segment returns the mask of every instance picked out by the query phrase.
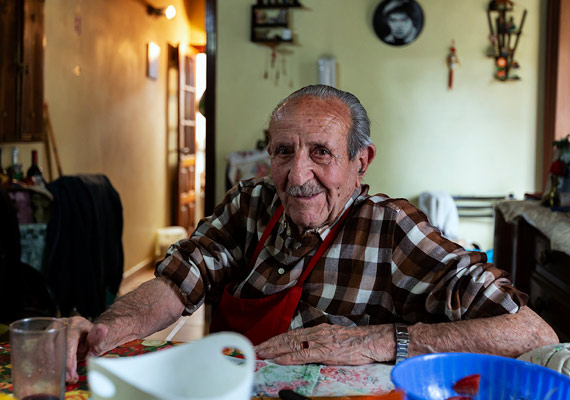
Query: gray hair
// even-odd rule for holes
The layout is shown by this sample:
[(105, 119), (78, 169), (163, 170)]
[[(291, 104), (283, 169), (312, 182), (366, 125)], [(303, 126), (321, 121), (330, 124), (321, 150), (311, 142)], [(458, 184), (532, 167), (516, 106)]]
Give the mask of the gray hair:
[[(304, 97), (315, 97), (321, 99), (337, 99), (343, 102), (349, 108), (351, 115), (351, 125), (348, 137), (348, 151), (349, 159), (353, 160), (357, 153), (372, 144), (370, 136), (370, 121), (366, 111), (356, 96), (348, 92), (340, 90), (330, 86), (318, 84), (320, 85), (310, 85), (302, 88), (294, 92), (279, 103), (274, 109), (271, 114), (270, 123), (274, 120), (275, 116), (285, 107), (288, 102)], [(271, 136), (269, 133), (268, 144), (271, 142)]]

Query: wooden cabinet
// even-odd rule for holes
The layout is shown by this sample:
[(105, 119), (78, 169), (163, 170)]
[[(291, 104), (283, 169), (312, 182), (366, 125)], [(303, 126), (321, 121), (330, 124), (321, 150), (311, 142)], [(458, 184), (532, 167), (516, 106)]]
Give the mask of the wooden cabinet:
[(44, 48), (44, 0), (0, 0), (0, 142), (40, 141), (43, 137), (43, 111), (44, 82), (43, 70)]
[[(552, 250), (550, 240), (544, 234), (521, 217), (517, 217), (507, 223), (500, 209), (496, 209), (495, 230), (494, 259), (496, 266), (511, 273), (514, 286), (529, 295), (529, 306), (547, 322), (551, 325), (558, 335), (561, 342), (570, 342), (570, 336), (570, 273), (570, 256), (564, 252)], [(568, 218), (561, 214), (560, 218)]]

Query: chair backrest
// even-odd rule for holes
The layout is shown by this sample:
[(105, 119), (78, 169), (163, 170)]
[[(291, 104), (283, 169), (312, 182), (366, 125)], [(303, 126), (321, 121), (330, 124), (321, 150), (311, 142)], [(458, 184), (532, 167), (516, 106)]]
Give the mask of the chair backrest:
[(513, 198), (513, 194), (507, 194), (509, 195), (486, 196), (464, 195), (454, 195), (453, 198), (456, 204), (460, 218), (494, 218), (494, 209), (496, 202)]

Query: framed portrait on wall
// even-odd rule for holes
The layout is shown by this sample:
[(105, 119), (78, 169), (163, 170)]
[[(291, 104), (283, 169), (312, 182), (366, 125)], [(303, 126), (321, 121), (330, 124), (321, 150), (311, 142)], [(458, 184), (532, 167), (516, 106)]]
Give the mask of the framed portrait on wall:
[(414, 0), (383, 0), (375, 10), (373, 18), (373, 27), (376, 34), (384, 43), (394, 46), (401, 46), (409, 44), (416, 40), (422, 30), (424, 22), (424, 15), (421, 6)]

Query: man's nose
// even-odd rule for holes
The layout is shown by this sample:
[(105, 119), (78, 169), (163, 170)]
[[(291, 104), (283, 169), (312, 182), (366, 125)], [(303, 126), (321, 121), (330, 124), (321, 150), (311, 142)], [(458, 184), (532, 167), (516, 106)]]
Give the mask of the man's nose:
[(309, 157), (302, 154), (297, 153), (291, 162), (289, 173), (289, 184), (294, 185), (301, 185), (313, 178), (312, 163)]

